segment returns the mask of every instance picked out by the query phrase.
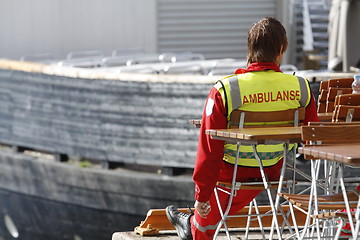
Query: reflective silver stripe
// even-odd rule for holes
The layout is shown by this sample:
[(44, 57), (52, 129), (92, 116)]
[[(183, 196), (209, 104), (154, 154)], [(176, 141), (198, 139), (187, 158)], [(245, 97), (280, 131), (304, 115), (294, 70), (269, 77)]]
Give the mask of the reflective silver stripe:
[(299, 82), (301, 95), (300, 104), (301, 107), (305, 107), (308, 99), (309, 99), (309, 94), (307, 86), (306, 81), (304, 78), (297, 76)]
[(208, 230), (215, 230), (217, 228), (218, 224), (218, 223), (215, 225), (208, 225), (204, 227), (200, 226), (198, 222), (196, 221), (196, 217), (194, 217), (193, 220), (193, 224), (198, 230), (202, 232), (206, 232)]
[[(275, 152), (258, 152), (259, 157), (260, 155), (261, 160), (272, 160), (276, 158), (284, 156), (283, 155), (283, 151), (279, 151)], [(239, 158), (246, 159), (255, 159), (255, 156), (253, 152), (239, 152)], [(237, 152), (236, 150), (228, 149), (224, 149), (224, 153), (229, 155), (233, 157), (236, 157)]]
[(232, 104), (232, 108), (230, 112), (231, 112), (236, 109), (242, 106), (241, 96), (239, 86), (238, 80), (237, 76), (233, 76), (228, 79), (230, 88), (231, 100)]

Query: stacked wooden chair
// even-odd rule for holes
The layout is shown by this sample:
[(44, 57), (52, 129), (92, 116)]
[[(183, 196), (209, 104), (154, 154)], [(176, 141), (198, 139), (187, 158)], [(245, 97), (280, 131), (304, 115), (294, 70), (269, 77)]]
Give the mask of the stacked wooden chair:
[(334, 109), (332, 119), (333, 122), (347, 122), (360, 121), (360, 94), (342, 94), (344, 95), (340, 95), (336, 96), (334, 104)]
[[(295, 208), (307, 214), (307, 221), (303, 227), (295, 226), (296, 236), (297, 239), (339, 239), (342, 226), (346, 222), (350, 223), (353, 234), (357, 236), (359, 229), (359, 215), (355, 216), (350, 210), (351, 208), (355, 209), (360, 207), (359, 192), (355, 191), (350, 191), (345, 188), (344, 178), (343, 174), (344, 170), (344, 163), (340, 161), (340, 157), (338, 157), (339, 162), (338, 165), (333, 165), (334, 171), (331, 171), (329, 165), (326, 165), (326, 172), (332, 172), (328, 175), (324, 174), (323, 179), (319, 177), (320, 159), (326, 160), (330, 156), (320, 152), (316, 154), (311, 149), (311, 145), (320, 146), (328, 149), (340, 144), (343, 146), (360, 143), (360, 123), (345, 123), (316, 123), (302, 127), (302, 139), (307, 142), (306, 146), (298, 150), (305, 155), (305, 158), (311, 160), (312, 172), (312, 181), (311, 190), (309, 195), (299, 195), (284, 193), (278, 194), (289, 202), (291, 211)], [(355, 164), (350, 161), (359, 161), (355, 163), (360, 165), (360, 159), (355, 160), (349, 157), (349, 164)], [(320, 188), (325, 189), (323, 196), (318, 194)], [(293, 223), (296, 222), (296, 214), (292, 212)], [(346, 213), (338, 211), (343, 209), (346, 209)], [(360, 184), (359, 180), (356, 184)]]
[[(340, 78), (336, 79), (329, 79), (331, 80), (321, 82), (319, 90), (320, 94), (318, 100), (318, 113), (320, 117), (324, 113), (331, 113), (334, 111), (335, 107), (335, 100), (336, 96), (344, 94), (351, 94), (352, 90), (351, 85), (353, 81), (353, 78)], [(331, 118), (331, 116), (329, 116), (329, 121)]]

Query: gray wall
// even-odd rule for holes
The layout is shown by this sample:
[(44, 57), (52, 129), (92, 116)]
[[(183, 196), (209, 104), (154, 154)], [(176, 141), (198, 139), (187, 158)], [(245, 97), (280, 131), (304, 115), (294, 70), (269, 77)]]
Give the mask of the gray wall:
[(111, 54), (113, 49), (129, 47), (143, 47), (146, 52), (156, 52), (156, 15), (156, 0), (30, 0), (0, 0), (0, 58), (18, 59), (24, 55), (30, 55), (42, 53), (51, 53), (57, 57), (63, 58), (68, 53), (72, 51), (101, 50), (107, 55)]
[(70, 51), (102, 50), (105, 55), (110, 55), (113, 50), (118, 48), (141, 47), (146, 53), (163, 52), (176, 52), (191, 51), (201, 53), (207, 58), (246, 58), (246, 37), (248, 28), (259, 19), (266, 16), (273, 16), (279, 18), (285, 25), (289, 24), (291, 0), (224, 0), (220, 1), (216, 0), (30, 0), (0, 0), (0, 58), (20, 59), (20, 56), (46, 53), (50, 53), (59, 58), (64, 58)]

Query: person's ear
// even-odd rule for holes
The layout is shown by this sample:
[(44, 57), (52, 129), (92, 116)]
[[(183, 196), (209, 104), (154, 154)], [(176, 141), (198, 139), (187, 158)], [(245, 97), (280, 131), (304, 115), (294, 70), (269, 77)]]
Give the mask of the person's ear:
[(283, 49), (284, 51), (284, 46), (282, 44), (280, 48), (279, 56), (280, 56), (284, 53)]

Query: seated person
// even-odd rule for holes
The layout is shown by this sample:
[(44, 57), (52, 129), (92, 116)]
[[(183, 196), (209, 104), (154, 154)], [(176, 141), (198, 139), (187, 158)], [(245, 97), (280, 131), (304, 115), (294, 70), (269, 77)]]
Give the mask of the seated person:
[[(307, 80), (295, 76), (282, 73), (279, 67), (288, 44), (285, 28), (279, 21), (273, 18), (263, 18), (248, 31), (248, 64), (246, 69), (237, 69), (235, 74), (224, 78), (216, 83), (209, 93), (203, 113), (196, 160), (193, 176), (195, 184), (195, 214), (180, 213), (174, 206), (167, 207), (166, 212), (170, 221), (176, 228), (181, 239), (193, 239), (200, 240), (213, 239), (216, 228), (221, 218), (215, 198), (214, 189), (218, 181), (231, 182), (234, 169), (236, 150), (236, 144), (225, 144), (224, 141), (214, 140), (204, 133), (206, 129), (227, 129), (231, 112), (236, 109), (252, 111), (275, 111), (293, 109), (306, 106), (305, 123), (318, 120), (314, 98)], [(265, 171), (269, 180), (278, 180), (283, 160), (283, 145), (259, 145), (258, 150), (262, 158)], [(261, 177), (258, 163), (253, 154), (252, 148), (248, 146), (241, 146), (237, 174), (237, 181), (252, 181)], [(230, 216), (248, 205), (262, 190), (242, 190), (237, 190), (232, 202)], [(222, 209), (226, 208), (230, 194), (218, 191)]]

